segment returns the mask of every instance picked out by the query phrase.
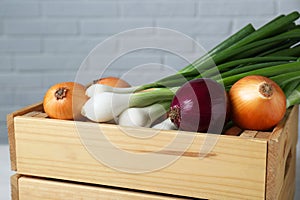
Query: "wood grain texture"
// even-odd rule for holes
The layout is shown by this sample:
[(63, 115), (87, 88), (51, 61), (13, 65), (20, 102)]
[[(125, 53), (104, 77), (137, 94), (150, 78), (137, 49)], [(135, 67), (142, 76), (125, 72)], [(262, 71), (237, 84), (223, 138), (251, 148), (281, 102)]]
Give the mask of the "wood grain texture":
[(247, 130), (243, 131), (243, 132), (240, 136), (240, 137), (245, 138), (255, 138), (258, 132), (259, 131), (251, 130)]
[(137, 191), (128, 191), (114, 188), (110, 188), (92, 185), (79, 184), (59, 181), (49, 180), (37, 178), (21, 177), (19, 180), (19, 190), (20, 200), (65, 200), (69, 199), (76, 200), (114, 200), (118, 199), (127, 200), (139, 200), (143, 199), (152, 200), (179, 200), (190, 199), (190, 198), (166, 196), (161, 195), (157, 194), (153, 194)]
[[(12, 137), (13, 150), (11, 152), (15, 168), (21, 174), (98, 184), (178, 195), (201, 198), (214, 199), (292, 199), (294, 192), (295, 152), (297, 137), (297, 128), (298, 106), (294, 107), (287, 116), (272, 132), (244, 131), (240, 137), (170, 131), (160, 131), (156, 132), (152, 129), (142, 128), (124, 127), (113, 125), (50, 119), (46, 119), (47, 115), (43, 114), (41, 104), (36, 104), (10, 115), (8, 124)], [(153, 164), (153, 162), (133, 162), (128, 165), (122, 166), (128, 162), (128, 158), (119, 155), (115, 155), (111, 148), (111, 144), (127, 152), (138, 154), (155, 153), (162, 159), (171, 158), (177, 158), (174, 162), (162, 168), (146, 173), (128, 173), (117, 170), (107, 165), (97, 158), (96, 152), (101, 152), (112, 157), (117, 165), (123, 170), (137, 170)], [(175, 146), (171, 149), (164, 149), (167, 144), (174, 141), (179, 135), (184, 136), (176, 146), (186, 145), (189, 147), (183, 151)], [(199, 150), (205, 144), (210, 144), (213, 148), (208, 154), (202, 154)], [(98, 136), (100, 132), (105, 135), (105, 139)]]
[[(139, 139), (129, 136), (123, 133), (139, 134), (146, 136), (152, 134), (152, 130), (144, 128), (120, 127), (113, 125), (57, 120), (20, 116), (15, 118), (15, 133), (17, 149), (16, 149), (18, 173), (46, 177), (115, 186), (134, 189), (201, 198), (216, 199), (264, 199), (265, 191), (265, 185), (267, 141), (258, 141), (237, 137), (186, 133), (180, 132), (180, 135), (193, 136), (193, 141), (182, 156), (177, 156), (181, 153), (175, 149), (167, 151), (161, 149), (178, 135), (172, 131), (162, 131), (149, 139)], [(120, 148), (133, 153), (143, 154), (155, 151), (161, 159), (176, 158), (177, 160), (164, 168), (151, 172), (139, 174), (121, 172), (106, 166), (96, 159), (82, 144), (78, 132), (78, 126), (85, 130), (84, 138), (88, 141), (89, 147), (96, 151), (106, 152), (104, 154), (115, 156), (116, 163), (121, 167), (124, 163), (128, 162), (128, 158), (114, 155), (105, 140), (98, 137), (100, 129), (114, 144)], [(203, 158), (199, 158), (199, 150), (201, 146), (210, 137), (210, 141), (215, 141), (212, 151)], [(154, 161), (145, 160), (139, 163), (130, 163), (131, 171), (152, 165)], [(182, 139), (181, 143), (190, 142)]]
[(296, 169), (296, 149), (294, 146), (292, 150), (291, 148), (291, 156), (286, 166), (287, 167), (288, 167), (285, 172), (285, 179), (282, 186), (278, 199), (290, 200), (294, 200), (295, 191), (295, 187)]
[(10, 179), (11, 187), (11, 200), (19, 200), (19, 183), (18, 181), (21, 176), (22, 175), (17, 174), (13, 174), (15, 175), (12, 175)]
[(41, 102), (40, 103), (34, 104), (14, 112), (7, 115), (7, 121), (8, 137), (10, 152), (11, 168), (14, 172), (15, 171), (17, 170), (16, 161), (16, 150), (14, 128), (14, 117), (18, 116), (23, 115), (31, 111), (41, 111), (43, 110), (43, 106)]
[(237, 126), (233, 126), (231, 127), (224, 132), (225, 135), (239, 136), (243, 131), (242, 129)]
[(268, 200), (280, 199), (293, 200), (293, 195), (295, 184), (295, 167), (296, 154), (295, 149), (296, 149), (298, 133), (298, 106), (295, 106), (286, 117), (286, 121), (282, 121), (274, 130), (268, 141), (267, 176), (266, 192), (266, 196)]

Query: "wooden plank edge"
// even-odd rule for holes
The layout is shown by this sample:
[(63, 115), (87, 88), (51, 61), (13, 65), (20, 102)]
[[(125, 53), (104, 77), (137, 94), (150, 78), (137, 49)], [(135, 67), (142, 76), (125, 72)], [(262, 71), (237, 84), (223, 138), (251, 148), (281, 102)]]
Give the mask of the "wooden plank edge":
[(286, 112), (285, 116), (284, 117), (273, 130), (271, 135), (270, 138), (272, 140), (278, 141), (278, 139), (280, 136), (287, 122), (291, 120), (290, 118), (294, 116), (295, 115), (297, 115), (296, 117), (298, 118), (298, 113), (299, 107), (300, 106), (296, 105), (291, 108), (289, 108)]
[[(153, 199), (157, 199), (170, 200), (168, 199), (177, 200), (193, 200), (196, 198), (185, 196), (183, 196), (172, 194), (161, 193), (135, 189), (112, 186), (97, 184), (82, 182), (67, 180), (53, 178), (33, 176), (22, 175), (22, 176), (18, 179), (20, 184), (36, 183), (40, 182), (44, 191), (49, 185), (65, 186), (69, 189), (76, 188), (80, 190), (82, 188), (88, 188), (91, 190), (96, 189), (100, 191), (100, 190), (104, 193), (120, 194), (121, 196), (126, 195), (132, 195), (133, 198), (136, 195), (138, 195), (138, 199), (146, 199), (150, 198)], [(206, 199), (197, 199), (200, 200), (208, 200)], [(22, 186), (18, 188), (21, 190)], [(114, 197), (118, 200), (120, 198)], [(88, 195), (84, 197), (86, 198)], [(74, 191), (78, 192), (77, 190)]]
[(294, 200), (295, 191), (296, 187), (296, 150), (296, 146), (292, 148), (290, 154), (289, 163), (286, 163), (289, 165), (285, 172), (285, 179), (281, 190), (280, 191), (279, 195), (279, 199), (290, 200)]
[(11, 193), (11, 199), (14, 200), (19, 200), (19, 178), (22, 176), (19, 174), (15, 174), (10, 177)]
[(16, 171), (17, 171), (16, 152), (16, 146), (14, 130), (14, 117), (18, 116), (23, 115), (31, 111), (43, 111), (43, 106), (42, 102), (38, 102), (40, 103), (33, 104), (11, 113), (7, 115), (7, 123), (8, 139), (10, 154), (10, 158), (11, 170)]
[(243, 138), (251, 138), (267, 140), (274, 140), (278, 141), (278, 139), (280, 136), (286, 123), (290, 116), (294, 114), (291, 112), (294, 112), (298, 110), (298, 105), (296, 105), (286, 111), (285, 115), (281, 121), (274, 127), (272, 131), (263, 131), (249, 130), (245, 130), (242, 132), (241, 132), (239, 136)]
[[(288, 181), (287, 178), (289, 173), (286, 169), (287, 162), (291, 162), (291, 167), (293, 167), (293, 160), (289, 159), (289, 152), (296, 148), (297, 143), (298, 139), (298, 125), (299, 109), (298, 105), (289, 110), (288, 113), (282, 121), (276, 128), (272, 133), (273, 134), (268, 141), (267, 146), (267, 159), (266, 188), (265, 199), (269, 200), (278, 199), (278, 196), (285, 191), (281, 191), (284, 187), (285, 182)], [(278, 177), (284, 175), (284, 180), (281, 182), (276, 181)], [(284, 161), (284, 165), (283, 169), (280, 169), (281, 165), (280, 166), (282, 160)], [(292, 159), (297, 159), (294, 154)], [(281, 184), (281, 186), (277, 184)]]

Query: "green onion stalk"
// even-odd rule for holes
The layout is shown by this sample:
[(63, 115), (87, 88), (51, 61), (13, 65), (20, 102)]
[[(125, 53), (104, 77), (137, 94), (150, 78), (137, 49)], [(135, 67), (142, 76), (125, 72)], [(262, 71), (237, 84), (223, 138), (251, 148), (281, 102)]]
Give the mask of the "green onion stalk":
[[(166, 102), (170, 103), (178, 88), (179, 88), (188, 81), (200, 78), (210, 78), (224, 85), (225, 90), (229, 90), (234, 83), (245, 76), (254, 75), (261, 75), (271, 78), (283, 88), (287, 98), (288, 106), (294, 105), (300, 102), (300, 31), (299, 25), (294, 24), (300, 16), (299, 12), (293, 12), (287, 15), (280, 15), (257, 30), (256, 31), (250, 23), (225, 40), (201, 57), (172, 75), (163, 78), (154, 82), (126, 89), (126, 93), (133, 92), (134, 98), (130, 101), (134, 102), (131, 106), (139, 107), (150, 104), (163, 102), (165, 108)], [(121, 89), (117, 89), (115, 93), (122, 93)], [(154, 97), (158, 101), (153, 101)]]
[(300, 103), (300, 84), (298, 81), (298, 84), (291, 93), (287, 96), (286, 107), (288, 108), (292, 106)]

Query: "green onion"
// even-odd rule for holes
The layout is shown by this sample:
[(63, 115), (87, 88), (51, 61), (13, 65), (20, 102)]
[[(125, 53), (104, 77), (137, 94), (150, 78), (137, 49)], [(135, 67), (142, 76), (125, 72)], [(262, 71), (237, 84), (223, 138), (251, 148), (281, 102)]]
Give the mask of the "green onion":
[(297, 85), (297, 86), (289, 96), (287, 96), (286, 107), (288, 108), (294, 105), (299, 104), (300, 104), (300, 84)]
[(291, 93), (292, 93), (299, 84), (300, 82), (300, 78), (299, 80), (293, 81), (288, 83), (282, 87), (283, 90), (287, 98)]
[(280, 56), (276, 56), (270, 57), (272, 56), (268, 56), (264, 57), (259, 57), (247, 58), (231, 61), (227, 62), (223, 64), (219, 65), (204, 72), (202, 74), (203, 77), (209, 77), (215, 75), (216, 72), (219, 73), (225, 72), (239, 65), (251, 64), (267, 62), (274, 61), (296, 61), (297, 59), (296, 57)]
[(206, 59), (210, 59), (210, 55), (211, 56), (218, 53), (227, 48), (233, 45), (238, 41), (247, 36), (255, 31), (254, 27), (250, 24), (248, 24), (236, 33), (231, 36), (224, 41), (222, 42), (211, 50), (206, 54), (205, 55), (186, 67), (185, 67), (179, 71), (179, 73), (187, 71), (189, 71), (196, 65), (200, 63), (203, 63)]
[(192, 65), (195, 66), (189, 70), (191, 71), (185, 71), (181, 73), (170, 76), (162, 79), (157, 82), (162, 82), (167, 81), (171, 79), (176, 79), (179, 77), (183, 76), (187, 78), (193, 76), (197, 76), (203, 71), (220, 64), (231, 58), (244, 52), (252, 51), (249, 54), (250, 57), (253, 54), (261, 52), (262, 45), (265, 50), (265, 46), (263, 46), (264, 45), (268, 46), (268, 48), (272, 48), (273, 41), (274, 42), (280, 42), (284, 41), (288, 39), (299, 39), (300, 41), (300, 29), (294, 29), (289, 31), (273, 37), (254, 42), (241, 47), (237, 49), (233, 49), (229, 48), (212, 56), (212, 58), (210, 59), (205, 60), (201, 65)]
[(247, 37), (235, 44), (232, 48), (238, 48), (250, 43), (272, 36), (281, 32), (283, 28), (285, 31), (285, 27), (292, 23), (300, 17), (300, 14), (297, 12), (293, 12), (286, 16), (284, 16), (282, 15), (276, 18), (265, 25), (263, 26), (259, 29), (251, 34)]
[(146, 106), (162, 101), (171, 101), (174, 96), (174, 94), (178, 88), (157, 88), (152, 91), (144, 92), (139, 92), (135, 93), (130, 97), (129, 106), (132, 107), (142, 107)]
[[(121, 88), (114, 94), (129, 101), (129, 107), (143, 107), (158, 104), (165, 106), (173, 99), (174, 95), (178, 88), (188, 81), (200, 78), (210, 78), (224, 85), (224, 88), (228, 91), (235, 82), (244, 77), (251, 75), (259, 75), (271, 78), (282, 88), (287, 97), (288, 107), (300, 103), (300, 27), (295, 22), (300, 16), (299, 12), (293, 12), (287, 15), (280, 15), (260, 28), (255, 30), (250, 23), (192, 63), (184, 67), (175, 74), (168, 76), (154, 82), (124, 90)], [(102, 119), (100, 116), (93, 116), (93, 104), (89, 101), (90, 105), (85, 106), (87, 113), (96, 119)], [(109, 97), (108, 92), (101, 96), (92, 91), (93, 96), (89, 99), (97, 98), (97, 102), (103, 99), (105, 95)], [(103, 120), (110, 119), (114, 113), (109, 113), (110, 118), (103, 115)], [(145, 92), (143, 90), (152, 88), (153, 89)], [(131, 94), (132, 90), (135, 93)]]
[[(278, 61), (276, 62), (270, 62), (255, 64), (245, 66), (233, 69), (231, 71), (227, 71), (221, 74), (222, 78), (230, 77), (230, 76), (243, 73), (246, 72), (258, 69), (260, 69), (277, 65), (289, 63), (286, 61)], [(210, 78), (215, 79), (220, 76), (216, 75), (218, 76), (214, 76)]]
[[(287, 84), (293, 81), (297, 81), (300, 77), (300, 72), (298, 68), (298, 71), (293, 71), (293, 70), (290, 72), (286, 71), (288, 72), (282, 72), (282, 74), (278, 73), (280, 75), (278, 75), (271, 77), (270, 78), (276, 82), (282, 87), (283, 87)], [(298, 62), (297, 61), (298, 67), (299, 69), (300, 67), (300, 63)]]
[(293, 56), (300, 57), (300, 45), (298, 45), (296, 46), (291, 48), (285, 49), (283, 49), (279, 51), (269, 54), (268, 56)]
[[(290, 49), (291, 47), (299, 42), (298, 40), (287, 40), (289, 41), (285, 41), (277, 46), (277, 47), (271, 49), (263, 52), (258, 55), (259, 56), (273, 56), (273, 54), (278, 55), (284, 56), (285, 55), (281, 53), (281, 52), (285, 50)], [(293, 55), (287, 54), (285, 56), (291, 56)]]
[(273, 80), (278, 83), (280, 83), (287, 82), (286, 78), (291, 78), (291, 77), (295, 78), (296, 74), (289, 74), (292, 73), (298, 72), (299, 77), (298, 78), (300, 77), (300, 63), (298, 62), (294, 62), (292, 63), (291, 63), (279, 65), (268, 67), (262, 69), (258, 69), (246, 72), (239, 74), (233, 75), (229, 77), (227, 77), (222, 80), (218, 80), (219, 82), (223, 82), (224, 85), (231, 85), (238, 80), (246, 76), (253, 75), (259, 75), (269, 77), (276, 76)]

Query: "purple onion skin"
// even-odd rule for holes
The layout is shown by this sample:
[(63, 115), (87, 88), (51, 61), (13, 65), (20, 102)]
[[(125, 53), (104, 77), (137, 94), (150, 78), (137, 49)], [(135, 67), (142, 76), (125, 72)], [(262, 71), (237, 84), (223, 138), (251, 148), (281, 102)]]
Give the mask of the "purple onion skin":
[(172, 122), (176, 125), (179, 130), (195, 132), (206, 132), (218, 134), (222, 132), (224, 126), (228, 118), (228, 113), (229, 107), (228, 100), (226, 92), (223, 86), (211, 79), (204, 78), (200, 78), (188, 82), (183, 85), (176, 93), (172, 101), (170, 109), (169, 116)]

